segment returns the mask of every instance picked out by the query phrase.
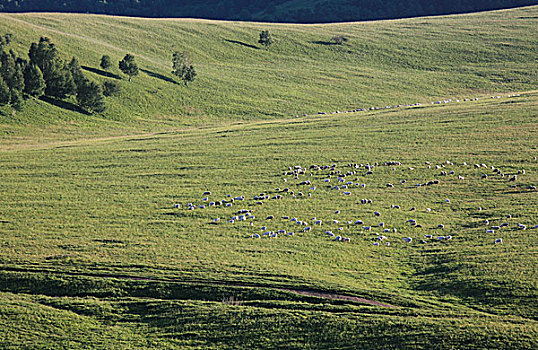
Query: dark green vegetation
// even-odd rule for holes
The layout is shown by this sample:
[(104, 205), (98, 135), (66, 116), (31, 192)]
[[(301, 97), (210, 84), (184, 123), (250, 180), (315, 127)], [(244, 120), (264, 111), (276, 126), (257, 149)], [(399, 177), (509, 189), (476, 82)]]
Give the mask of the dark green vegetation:
[(537, 5), (536, 0), (484, 0), (462, 1), (436, 0), (403, 0), (399, 1), (381, 0), (374, 1), (368, 0), (242, 0), (168, 0), (150, 1), (128, 0), (105, 1), (97, 0), (62, 1), (58, 0), (41, 1), (35, 0), (0, 0), (0, 11), (13, 12), (61, 12), (92, 13), (149, 17), (193, 17), (198, 18), (308, 23), (313, 22), (335, 22), (380, 19), (411, 17), (481, 11), (531, 5)]
[[(20, 56), (39, 35), (49, 35), (64, 51), (68, 61), (76, 52), (85, 75), (98, 82), (119, 82), (121, 89), (107, 98), (108, 110), (101, 116), (90, 116), (39, 100), (14, 116), (6, 109), (1, 109), (0, 183), (0, 346), (8, 348), (303, 348), (534, 349), (538, 347), (537, 288), (538, 211), (537, 192), (529, 187), (538, 185), (538, 106), (535, 28), (536, 8), (473, 15), (376, 23), (309, 26), (269, 25), (276, 40), (270, 50), (255, 49), (261, 25), (200, 21), (163, 21), (71, 15), (0, 15), (0, 33), (14, 33), (12, 47)], [(261, 207), (249, 199), (262, 192), (276, 194), (275, 188), (304, 189), (290, 176), (285, 184), (281, 173), (293, 165), (365, 163), (400, 161), (402, 166), (377, 166), (372, 177), (360, 170), (358, 181), (367, 185), (348, 196), (325, 188), (318, 174), (311, 177), (318, 187), (311, 197), (269, 200)], [(392, 246), (373, 246), (376, 234), (345, 225), (343, 232), (352, 242), (333, 242), (323, 233), (333, 220), (363, 219), (370, 226), (382, 221), (399, 232), (387, 234)], [(290, 229), (280, 216), (321, 217), (327, 224), (291, 237), (250, 239), (261, 225)], [(320, 116), (295, 117), (295, 113), (327, 111), (477, 96), (479, 101)], [(189, 52), (201, 74), (185, 89), (170, 72), (170, 52)], [(99, 67), (103, 54), (117, 62), (132, 51), (141, 71), (129, 84), (116, 65)], [(201, 204), (206, 190), (212, 199), (243, 195), (249, 200), (227, 207), (187, 210), (186, 203)], [(366, 298), (395, 308), (301, 294), (292, 290), (322, 292)], [(257, 218), (252, 228), (245, 222), (227, 223), (227, 219), (243, 208), (253, 209)], [(452, 235), (451, 241), (420, 240), (426, 234), (441, 235), (434, 227), (444, 223), (443, 235)], [(485, 219), (493, 226), (508, 221), (509, 227), (486, 233)], [(350, 40), (338, 46), (325, 42), (339, 34)], [(439, 178), (439, 185), (418, 187), (414, 184)], [(424, 228), (412, 228), (404, 221), (415, 217)], [(435, 165), (457, 172), (443, 177)], [(495, 176), (491, 165), (510, 176)], [(373, 204), (360, 204), (359, 198), (372, 198)], [(520, 97), (506, 97), (511, 91), (520, 91)], [(415, 238), (410, 245), (401, 240), (407, 236)], [(473, 163), (487, 164), (488, 168), (474, 168)], [(518, 181), (507, 181), (518, 172)]]
[(51, 103), (65, 103), (65, 99), (72, 95), (76, 96), (78, 107), (82, 108), (79, 112), (103, 112), (105, 108), (101, 87), (96, 83), (86, 78), (83, 73), (77, 58), (73, 57), (68, 64), (62, 59), (55, 45), (47, 37), (41, 37), (38, 43), (32, 43), (29, 48), (28, 59), (18, 56), (11, 48), (8, 52), (5, 47), (11, 42), (12, 34), (5, 34), (0, 41), (0, 90), (0, 106), (9, 104), (13, 110), (12, 114), (14, 117), (16, 111), (21, 111), (24, 104), (24, 99), (33, 99), (42, 97)]

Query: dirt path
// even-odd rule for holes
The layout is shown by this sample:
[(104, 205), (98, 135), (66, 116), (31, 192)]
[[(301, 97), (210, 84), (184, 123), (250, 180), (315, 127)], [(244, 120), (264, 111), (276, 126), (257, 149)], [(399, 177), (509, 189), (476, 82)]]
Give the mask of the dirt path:
[(306, 296), (312, 296), (321, 298), (325, 298), (335, 300), (342, 300), (355, 302), (365, 304), (380, 306), (390, 308), (396, 308), (397, 306), (392, 305), (383, 303), (368, 299), (359, 297), (344, 295), (332, 293), (327, 293), (312, 291), (303, 290), (287, 289), (280, 289), (280, 290), (294, 293)]
[(13, 267), (0, 267), (0, 270), (17, 272), (46, 274), (70, 276), (75, 277), (88, 277), (137, 281), (164, 282), (184, 284), (192, 285), (199, 284), (220, 287), (218, 286), (244, 288), (253, 288), (257, 287), (275, 291), (282, 291), (306, 296), (330, 299), (333, 300), (340, 300), (389, 308), (397, 308), (397, 306), (392, 305), (360, 297), (345, 295), (341, 294), (289, 288), (275, 287), (259, 284), (240, 284), (224, 282), (206, 281), (187, 281), (164, 278), (157, 278), (134, 276), (119, 274), (98, 274), (71, 272), (61, 272), (42, 269), (28, 269)]

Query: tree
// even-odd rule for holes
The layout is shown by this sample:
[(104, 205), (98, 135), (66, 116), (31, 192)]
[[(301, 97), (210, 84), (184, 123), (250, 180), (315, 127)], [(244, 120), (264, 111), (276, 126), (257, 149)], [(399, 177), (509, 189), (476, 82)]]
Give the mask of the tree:
[(41, 96), (44, 92), (46, 87), (42, 72), (36, 64), (28, 64), (24, 72), (24, 86), (25, 84), (24, 92), (32, 96), (37, 97)]
[(82, 71), (80, 64), (77, 58), (73, 57), (67, 67), (69, 70), (77, 87), (80, 85), (85, 78)]
[(8, 45), (11, 43), (12, 39), (12, 35), (11, 33), (7, 33), (2, 36), (0, 36), (0, 50), (4, 48), (3, 47)]
[(11, 90), (10, 99), (11, 99), (10, 103), (13, 109), (13, 114), (17, 111), (21, 111), (23, 107), (24, 101), (22, 97), (22, 94), (17, 90), (13, 89)]
[(259, 43), (266, 47), (264, 48), (267, 50), (274, 42), (274, 40), (272, 36), (268, 30), (267, 30), (260, 32), (258, 44)]
[(9, 88), (0, 75), (0, 106), (2, 106), (7, 105), (10, 101), (10, 92)]
[(188, 52), (181, 52), (177, 51), (173, 53), (172, 66), (173, 64), (172, 73), (180, 78), (186, 86), (190, 82), (194, 81), (196, 75), (197, 75), (193, 66), (191, 63)]
[(85, 109), (90, 113), (95, 112), (100, 113), (104, 112), (106, 108), (105, 106), (104, 99), (100, 85), (85, 78), (78, 87), (77, 90), (77, 96), (76, 96), (79, 106)]
[(110, 56), (106, 55), (103, 55), (100, 62), (100, 67), (104, 70), (106, 71), (107, 70), (111, 67), (112, 64)]
[(44, 76), (45, 81), (49, 80), (48, 79), (47, 73), (52, 67), (50, 66), (58, 65), (60, 60), (58, 56), (58, 52), (55, 45), (51, 42), (49, 38), (45, 37), (41, 37), (39, 43), (32, 43), (29, 52), (30, 63), (35, 63), (39, 67), (42, 72)]
[(119, 62), (119, 68), (124, 74), (128, 75), (129, 79), (129, 83), (132, 79), (132, 77), (138, 75), (139, 71), (139, 69), (135, 61), (135, 60), (134, 56), (130, 54), (126, 54), (124, 58)]
[(106, 80), (103, 84), (103, 94), (106, 96), (112, 96), (119, 95), (121, 88), (118, 82), (109, 80)]
[(184, 84), (187, 85), (194, 80), (197, 74), (195, 71), (193, 66), (191, 64), (186, 70), (185, 74), (183, 78)]
[(9, 53), (2, 51), (0, 55), (0, 74), (5, 82), (8, 86), (10, 90), (15, 90), (22, 91), (24, 87), (24, 82), (23, 73), (20, 65), (16, 65), (16, 54), (12, 51)]
[(59, 57), (58, 51), (55, 45), (51, 42), (49, 38), (41, 37), (39, 43), (32, 43), (29, 52), (30, 64), (36, 64), (41, 71), (46, 84), (45, 95), (58, 98), (64, 98), (75, 93), (76, 89), (75, 81), (69, 67)]
[(71, 72), (65, 64), (59, 64), (62, 62), (57, 62), (57, 63), (49, 67), (43, 73), (46, 82), (45, 95), (62, 99), (67, 97), (76, 93), (77, 87)]
[(173, 53), (172, 64), (172, 74), (178, 76), (181, 80), (185, 74), (187, 69), (190, 65), (190, 60), (188, 52), (181, 52), (177, 51)]
[(341, 45), (348, 41), (349, 39), (346, 37), (342, 35), (336, 35), (331, 38), (331, 40), (332, 42), (337, 45)]

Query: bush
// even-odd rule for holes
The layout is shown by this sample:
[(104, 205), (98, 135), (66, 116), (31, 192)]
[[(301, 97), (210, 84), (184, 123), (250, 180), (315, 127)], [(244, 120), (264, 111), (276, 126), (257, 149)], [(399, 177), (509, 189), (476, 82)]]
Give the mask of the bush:
[(120, 94), (121, 88), (120, 84), (117, 82), (108, 80), (103, 83), (103, 94), (106, 96), (115, 96)]
[(331, 40), (334, 44), (339, 45), (345, 44), (344, 43), (349, 41), (350, 40), (346, 37), (342, 35), (337, 35), (333, 37), (332, 36)]

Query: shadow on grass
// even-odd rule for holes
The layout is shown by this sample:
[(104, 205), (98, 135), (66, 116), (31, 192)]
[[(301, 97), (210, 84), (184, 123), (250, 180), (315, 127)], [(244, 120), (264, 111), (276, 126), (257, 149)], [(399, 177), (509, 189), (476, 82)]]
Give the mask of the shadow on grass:
[(160, 79), (164, 81), (169, 82), (174, 84), (179, 85), (179, 83), (171, 78), (158, 73), (154, 72), (144, 69), (140, 69), (140, 71), (141, 71), (152, 77)]
[(38, 98), (40, 99), (40, 100), (56, 106), (60, 108), (61, 108), (86, 115), (91, 115), (91, 114), (80, 107), (72, 103), (60, 100), (45, 96), (42, 96)]
[(261, 49), (260, 48), (256, 46), (242, 42), (241, 41), (225, 39), (226, 42), (237, 44), (246, 47), (251, 48), (257, 50)]
[(333, 43), (335, 42), (325, 41), (312, 41), (312, 43), (319, 45), (332, 46), (336, 46), (339, 44)]
[(102, 70), (96, 68), (85, 66), (81, 66), (81, 68), (87, 71), (100, 75), (105, 77), (112, 78), (120, 80), (123, 79), (119, 75)]

